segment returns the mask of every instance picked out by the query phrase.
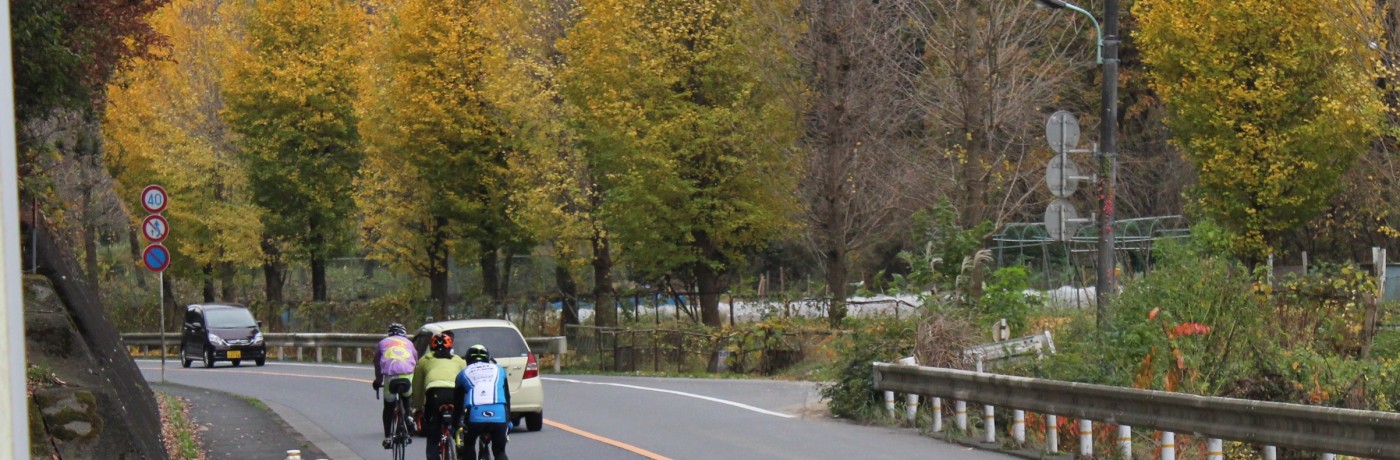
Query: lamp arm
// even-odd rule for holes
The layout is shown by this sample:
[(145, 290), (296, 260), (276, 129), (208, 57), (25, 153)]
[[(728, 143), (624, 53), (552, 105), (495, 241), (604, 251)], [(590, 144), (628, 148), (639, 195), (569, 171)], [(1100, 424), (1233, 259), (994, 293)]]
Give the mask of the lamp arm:
[(1096, 60), (1098, 64), (1103, 64), (1103, 59), (1102, 55), (1104, 43), (1103, 38), (1103, 34), (1101, 26), (1093, 14), (1074, 4), (1065, 2), (1063, 7), (1078, 12), (1088, 17), (1092, 22), (1096, 31)]

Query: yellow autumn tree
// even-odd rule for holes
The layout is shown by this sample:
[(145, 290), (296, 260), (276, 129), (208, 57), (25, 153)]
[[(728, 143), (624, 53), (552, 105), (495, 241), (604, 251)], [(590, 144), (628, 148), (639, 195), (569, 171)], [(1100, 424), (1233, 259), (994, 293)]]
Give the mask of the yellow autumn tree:
[(1141, 0), (1133, 9), (1142, 29), (1136, 38), (1149, 71), (1150, 84), (1169, 110), (1168, 122), (1176, 145), (1198, 170), (1200, 180), (1191, 192), (1192, 206), (1204, 217), (1219, 222), (1232, 233), (1233, 248), (1239, 256), (1252, 263), (1262, 261), (1279, 242), (1281, 235), (1306, 221), (1327, 204), (1340, 185), (1339, 179), (1376, 136), (1384, 108), (1376, 84), (1379, 53), (1363, 37), (1378, 37), (1371, 2), (1349, 0), (1285, 3), (1263, 0)]
[(108, 87), (109, 98), (103, 121), (106, 161), (119, 183), (119, 191), (138, 223), (145, 217), (137, 198), (143, 187), (152, 183), (164, 185), (172, 202), (165, 214), (173, 230), (165, 243), (175, 255), (173, 272), (185, 276), (204, 276), (206, 301), (214, 301), (213, 277), (216, 270), (223, 283), (220, 300), (234, 301), (234, 269), (255, 264), (261, 259), (257, 244), (261, 230), (258, 208), (251, 203), (246, 176), (228, 127), (219, 116), (224, 107), (220, 89), (229, 53), (236, 44), (239, 20), (235, 12), (215, 0), (174, 0), (151, 15), (150, 24), (169, 41), (157, 57), (137, 60)]
[[(510, 185), (514, 192), (510, 215), (534, 240), (546, 243), (557, 263), (555, 277), (565, 304), (561, 317), (563, 324), (579, 324), (576, 296), (578, 274), (590, 261), (590, 247), (601, 241), (601, 226), (593, 208), (595, 188), (575, 131), (576, 109), (561, 98), (560, 72), (567, 66), (566, 56), (559, 47), (560, 41), (577, 18), (577, 0), (497, 0), (483, 3), (480, 12), (489, 50), (484, 57), (487, 74), (487, 94), (503, 116), (511, 154), (509, 158)], [(608, 287), (610, 265), (594, 261), (594, 278), (603, 280), (599, 285)], [(613, 324), (614, 318), (602, 313), (598, 324)]]
[(367, 159), (357, 195), (363, 211), (372, 257), (429, 279), (433, 296), (446, 316), (448, 259), (471, 252), (482, 266), (484, 293), (497, 297), (497, 251), (518, 239), (518, 226), (505, 215), (511, 194), (508, 174), (506, 137), (486, 88), (484, 58), (488, 50), (481, 26), (481, 3), (406, 0), (387, 9), (384, 27), (377, 35), (363, 81), (367, 83), (360, 106)]

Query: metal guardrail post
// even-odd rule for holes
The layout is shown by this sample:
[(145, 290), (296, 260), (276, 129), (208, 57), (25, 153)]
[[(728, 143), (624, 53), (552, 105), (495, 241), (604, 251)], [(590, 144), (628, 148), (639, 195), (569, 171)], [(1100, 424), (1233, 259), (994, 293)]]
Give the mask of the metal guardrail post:
[(1128, 459), (1132, 459), (1132, 448), (1131, 427), (1126, 425), (1119, 425), (1117, 430), (1119, 447), (1121, 458)]
[(933, 425), (932, 429), (934, 433), (942, 432), (943, 428), (943, 416), (942, 397), (932, 397)]
[(1025, 411), (1017, 409), (1013, 411), (1013, 420), (1011, 430), (1011, 435), (1012, 439), (1016, 444), (1020, 445), (1025, 443)]
[(1263, 451), (1263, 456), (1264, 460), (1277, 460), (1277, 448), (1274, 446), (1264, 446)]
[(1045, 418), (1047, 431), (1046, 437), (1047, 445), (1047, 452), (1051, 454), (1057, 454), (1059, 450), (1058, 417), (1053, 414), (1046, 414)]
[(1092, 421), (1087, 419), (1079, 419), (1079, 453), (1081, 457), (1093, 457)]
[(968, 419), (966, 406), (966, 402), (961, 400), (956, 400), (954, 404), (955, 410), (956, 423), (959, 430), (965, 433), (968, 431)]
[(1057, 381), (938, 368), (877, 363), (874, 367), (874, 389), (978, 401), (985, 404), (1032, 411), (1084, 420), (1111, 420), (1116, 424), (1163, 431), (1197, 433), (1204, 437), (1370, 458), (1400, 459), (1400, 413), (1369, 411), (1214, 397), (1090, 384)]
[(996, 443), (996, 434), (995, 411), (994, 406), (990, 405), (984, 405), (984, 419), (985, 443)]
[(1166, 431), (1161, 433), (1160, 450), (1161, 454), (1160, 456), (1161, 460), (1176, 460), (1175, 432)]

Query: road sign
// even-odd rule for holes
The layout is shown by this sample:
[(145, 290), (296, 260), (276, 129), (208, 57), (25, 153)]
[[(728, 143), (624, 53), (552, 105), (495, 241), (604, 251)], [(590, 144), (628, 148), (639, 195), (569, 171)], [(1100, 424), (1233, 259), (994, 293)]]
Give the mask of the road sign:
[(162, 216), (158, 214), (153, 214), (148, 216), (144, 219), (142, 227), (145, 237), (152, 243), (160, 243), (168, 236), (170, 230), (168, 221)]
[(1067, 241), (1075, 234), (1081, 224), (1088, 220), (1079, 218), (1077, 212), (1072, 203), (1065, 199), (1060, 198), (1053, 201), (1046, 209), (1044, 221), (1048, 235), (1052, 240)]
[(1080, 128), (1077, 118), (1070, 112), (1062, 110), (1052, 114), (1046, 122), (1046, 136), (1052, 150), (1063, 155), (1069, 149), (1076, 148), (1079, 142)]
[(149, 185), (141, 192), (141, 203), (144, 209), (150, 213), (160, 213), (166, 208), (168, 201), (166, 191), (160, 185)]
[(1052, 195), (1061, 198), (1066, 198), (1070, 196), (1077, 190), (1080, 182), (1089, 179), (1081, 173), (1076, 163), (1066, 155), (1062, 153), (1052, 158), (1047, 168), (1046, 177), (1046, 184)]
[(170, 265), (170, 255), (168, 249), (160, 244), (150, 244), (144, 249), (142, 259), (145, 267), (154, 272), (162, 272)]

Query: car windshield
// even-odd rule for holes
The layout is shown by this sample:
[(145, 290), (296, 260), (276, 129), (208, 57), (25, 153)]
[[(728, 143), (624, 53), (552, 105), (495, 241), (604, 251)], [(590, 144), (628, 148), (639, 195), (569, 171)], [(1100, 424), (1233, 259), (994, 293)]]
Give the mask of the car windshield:
[(509, 327), (476, 327), (453, 330), (454, 340), (454, 351), (459, 355), (465, 357), (466, 350), (471, 346), (477, 344), (484, 345), (493, 357), (498, 358), (521, 357), (528, 356), (529, 348), (517, 330)]
[(215, 329), (251, 328), (256, 326), (256, 322), (248, 311), (243, 309), (211, 309), (204, 312), (208, 323), (207, 328)]

